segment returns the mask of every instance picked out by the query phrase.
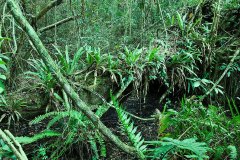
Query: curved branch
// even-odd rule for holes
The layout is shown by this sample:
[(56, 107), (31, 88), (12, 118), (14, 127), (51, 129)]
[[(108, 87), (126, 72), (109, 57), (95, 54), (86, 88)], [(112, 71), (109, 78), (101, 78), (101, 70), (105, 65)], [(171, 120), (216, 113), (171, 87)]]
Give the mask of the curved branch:
[(56, 0), (52, 1), (39, 12), (36, 17), (35, 16), (36, 21), (40, 19), (50, 10), (54, 7), (59, 5), (64, 1), (62, 0)]

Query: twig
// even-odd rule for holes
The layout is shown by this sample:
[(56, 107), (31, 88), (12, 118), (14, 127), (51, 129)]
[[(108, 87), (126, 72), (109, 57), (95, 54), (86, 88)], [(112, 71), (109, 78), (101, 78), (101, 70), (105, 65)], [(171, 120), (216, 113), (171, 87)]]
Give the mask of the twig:
[(190, 129), (194, 126), (191, 126), (185, 130), (179, 137), (178, 140), (180, 140)]
[(163, 24), (165, 32), (166, 39), (168, 36), (167, 29), (164, 18), (163, 17), (162, 9), (161, 8), (160, 1), (158, 0), (158, 7), (160, 14)]
[(13, 136), (9, 130), (4, 130), (4, 131), (8, 137), (12, 140), (15, 146), (17, 146), (20, 153), (23, 157), (24, 158), (27, 160), (28, 159), (25, 153), (22, 148), (22, 147), (18, 141), (17, 142), (14, 136)]
[(123, 111), (130, 116), (132, 116), (134, 118), (144, 121), (153, 121), (157, 119), (155, 118), (143, 118), (135, 115), (126, 111)]
[(240, 50), (238, 49), (233, 56), (230, 62), (220, 77), (215, 83), (213, 86), (205, 95), (200, 98), (200, 102), (201, 101), (209, 95), (217, 86), (224, 77), (226, 74), (228, 70), (229, 70), (233, 63), (235, 59), (238, 55)]
[(159, 103), (161, 103), (166, 97), (169, 93), (171, 93), (172, 88), (173, 90), (174, 84), (172, 84), (167, 90), (160, 98)]

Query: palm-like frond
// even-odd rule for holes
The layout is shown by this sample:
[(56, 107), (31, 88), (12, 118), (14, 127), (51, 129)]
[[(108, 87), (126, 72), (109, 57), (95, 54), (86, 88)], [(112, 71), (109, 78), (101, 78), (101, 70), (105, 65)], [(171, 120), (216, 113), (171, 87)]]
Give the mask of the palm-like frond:
[(164, 158), (171, 150), (173, 151), (182, 150), (186, 150), (188, 154), (184, 156), (186, 156), (188, 158), (196, 158), (199, 160), (208, 159), (209, 157), (205, 154), (211, 149), (206, 146), (206, 143), (200, 142), (196, 142), (196, 139), (194, 138), (184, 139), (186, 140), (181, 141), (177, 139), (174, 139), (166, 137), (159, 141), (153, 141), (148, 143), (156, 145), (161, 145), (160, 147), (156, 147), (153, 151), (153, 159), (160, 158), (158, 157)]
[(46, 130), (42, 132), (34, 135), (33, 137), (16, 137), (16, 140), (20, 143), (27, 144), (32, 143), (39, 140), (44, 138), (53, 137), (60, 136), (61, 134), (57, 132), (50, 130)]
[(122, 128), (123, 130), (127, 135), (131, 144), (134, 146), (140, 158), (141, 157), (143, 160), (145, 157), (144, 152), (146, 152), (147, 145), (144, 145), (144, 140), (141, 135), (141, 132), (138, 132), (137, 134), (137, 127), (134, 127), (134, 122), (131, 122), (131, 119), (127, 114), (122, 108), (113, 96), (112, 98), (113, 104), (116, 108), (116, 109), (120, 123), (122, 124)]
[(50, 112), (43, 115), (41, 115), (37, 117), (32, 121), (31, 120), (30, 124), (36, 124), (47, 118), (54, 116), (54, 118), (49, 122), (48, 127), (49, 128), (54, 124), (59, 121), (59, 120), (67, 117), (78, 120), (78, 122), (80, 125), (85, 127), (85, 124), (82, 119), (83, 119), (83, 114), (80, 112), (73, 110), (69, 110), (71, 111), (54, 112)]

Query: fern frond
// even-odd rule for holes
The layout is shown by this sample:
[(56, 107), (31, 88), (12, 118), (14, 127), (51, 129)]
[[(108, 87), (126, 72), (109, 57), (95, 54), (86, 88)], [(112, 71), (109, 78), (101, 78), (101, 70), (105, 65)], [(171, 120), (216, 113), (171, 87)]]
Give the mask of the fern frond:
[(231, 160), (233, 160), (237, 159), (237, 155), (238, 155), (236, 147), (232, 145), (230, 145), (227, 147), (230, 152), (230, 154), (229, 155)]
[(56, 123), (61, 119), (62, 119), (67, 116), (64, 116), (66, 115), (60, 114), (58, 115), (57, 115), (52, 119), (48, 122), (47, 127), (47, 129), (49, 129)]
[(37, 117), (29, 123), (31, 125), (36, 124), (40, 122), (45, 119), (58, 114), (58, 112), (51, 112), (47, 113), (43, 114), (45, 115), (41, 115)]
[(50, 130), (46, 130), (42, 132), (33, 136), (34, 137), (16, 137), (16, 140), (20, 143), (24, 144), (28, 144), (39, 140), (44, 138), (53, 137), (60, 136), (61, 134), (57, 132)]
[[(161, 155), (166, 155), (170, 150), (174, 149), (174, 150), (179, 149), (188, 150), (195, 154), (185, 155), (188, 158), (196, 158), (200, 160), (206, 159), (210, 158), (205, 154), (211, 149), (206, 146), (206, 143), (200, 142), (196, 142), (196, 139), (194, 138), (186, 139), (182, 141), (178, 140), (179, 139), (174, 139), (166, 137), (161, 140), (163, 141), (159, 141), (157, 142), (155, 141), (151, 144), (160, 144), (161, 146), (162, 147), (155, 148), (154, 151), (154, 159), (160, 156)], [(163, 156), (162, 158), (164, 158)]]
[(97, 139), (100, 146), (100, 156), (105, 158), (106, 157), (106, 153), (107, 151), (105, 142), (102, 136), (103, 135), (99, 135), (101, 134), (97, 132), (95, 136), (96, 136), (96, 140)]
[(96, 139), (91, 135), (89, 135), (88, 138), (89, 138), (89, 142), (91, 146), (91, 150), (92, 149), (94, 155), (93, 155), (92, 159), (95, 160), (99, 159), (98, 149), (97, 146)]
[(128, 137), (130, 142), (135, 148), (140, 158), (143, 159), (145, 158), (144, 152), (146, 152), (146, 145), (143, 145), (144, 141), (144, 140), (141, 135), (141, 132), (138, 132), (136, 135), (137, 127), (134, 127), (134, 122), (131, 122), (130, 116), (129, 118), (126, 112), (125, 112), (119, 104), (114, 97), (112, 97), (113, 105), (115, 106), (118, 116), (119, 120), (121, 123), (123, 128), (122, 128), (125, 133), (126, 133)]
[(61, 119), (68, 117), (74, 119), (76, 119), (80, 125), (86, 127), (85, 122), (83, 122), (83, 118), (84, 118), (82, 113), (78, 111), (74, 110), (69, 110), (71, 111), (54, 112), (50, 112), (43, 115), (41, 115), (37, 117), (32, 121), (30, 122), (31, 126), (32, 124), (36, 124), (43, 120), (47, 118), (49, 118), (53, 116), (55, 116), (49, 123), (47, 127), (48, 128), (49, 128), (54, 124)]
[[(72, 131), (68, 133), (66, 138), (63, 142), (61, 138), (59, 142), (59, 140), (54, 143), (51, 144), (52, 147), (56, 149), (52, 152), (50, 159), (52, 160), (56, 160), (60, 159), (61, 156), (68, 150), (69, 150), (70, 146), (75, 143), (76, 143), (75, 137), (77, 133), (76, 134), (75, 130), (72, 130)], [(59, 145), (59, 143), (62, 143), (62, 145)]]

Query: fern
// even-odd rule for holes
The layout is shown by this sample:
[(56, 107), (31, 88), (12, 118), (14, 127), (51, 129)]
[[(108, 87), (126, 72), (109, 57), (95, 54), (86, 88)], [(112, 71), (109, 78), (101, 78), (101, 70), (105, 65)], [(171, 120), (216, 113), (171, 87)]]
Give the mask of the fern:
[[(94, 154), (92, 158), (93, 159), (99, 159), (99, 157), (104, 157), (105, 159), (106, 155), (106, 146), (104, 141), (102, 137), (99, 132), (95, 132), (95, 134), (93, 137), (92, 135), (88, 136), (90, 145), (91, 145), (91, 148)], [(99, 144), (99, 148), (98, 146), (97, 144)], [(99, 154), (100, 151), (100, 156)]]
[[(51, 155), (50, 159), (52, 160), (56, 160), (60, 159), (61, 156), (68, 150), (69, 150), (70, 146), (75, 143), (76, 143), (76, 139), (75, 138), (77, 133), (74, 129), (70, 131), (72, 132), (68, 132), (67, 137), (66, 135), (64, 142), (62, 138), (61, 138), (54, 143), (50, 144), (51, 148), (55, 148)], [(61, 143), (63, 145), (58, 145)]]
[(141, 135), (141, 132), (137, 133), (136, 134), (137, 128), (138, 127), (134, 127), (134, 124), (122, 108), (113, 96), (112, 97), (113, 105), (115, 106), (118, 116), (119, 120), (122, 125), (122, 128), (123, 130), (127, 135), (129, 139), (129, 140), (135, 149), (136, 149), (137, 153), (141, 159), (144, 159), (145, 157), (144, 152), (145, 154), (147, 145), (143, 145), (144, 141), (144, 140)]
[(233, 160), (237, 159), (237, 155), (238, 155), (236, 147), (232, 145), (230, 145), (227, 147), (230, 152), (230, 154), (229, 155), (231, 160)]
[(88, 138), (89, 138), (89, 142), (91, 146), (91, 150), (92, 149), (94, 155), (93, 155), (92, 159), (95, 160), (99, 159), (98, 149), (97, 146), (96, 139), (91, 135), (89, 135)]
[[(59, 122), (61, 119), (68, 118), (68, 126), (69, 130), (63, 129), (68, 132), (68, 133), (63, 143), (64, 144), (59, 146), (55, 145), (59, 143), (59, 141), (53, 145), (58, 147), (54, 151), (51, 156), (51, 159), (57, 159), (66, 152), (66, 151), (72, 144), (78, 142), (80, 139), (80, 141), (84, 141), (88, 140), (88, 141), (93, 152), (92, 159), (98, 159), (101, 157), (106, 157), (106, 147), (104, 141), (102, 137), (98, 132), (94, 132), (89, 134), (89, 128), (87, 128), (92, 126), (92, 124), (81, 112), (74, 110), (70, 110), (68, 111), (54, 112), (50, 112), (43, 115), (41, 115), (37, 117), (32, 121), (30, 122), (31, 126), (32, 124), (36, 124), (48, 118), (52, 118), (49, 122), (47, 126), (48, 129), (52, 127), (55, 123)], [(78, 127), (80, 127), (83, 134), (79, 135), (79, 131)], [(28, 139), (28, 137), (23, 140), (27, 141), (31, 141), (33, 139)]]
[(33, 136), (34, 137), (16, 137), (16, 140), (20, 143), (27, 144), (32, 143), (39, 140), (44, 138), (53, 137), (60, 136), (61, 134), (57, 132), (49, 130), (46, 130), (42, 132)]
[(224, 152), (226, 147), (222, 146), (217, 146), (214, 150), (215, 154), (214, 152), (214, 159), (222, 159)]
[(100, 153), (101, 157), (106, 157), (106, 148), (105, 141), (104, 140), (100, 134), (101, 133), (96, 133), (96, 138), (100, 146)]
[(84, 122), (83, 121), (83, 114), (81, 112), (73, 110), (69, 110), (71, 111), (54, 112), (50, 112), (43, 115), (41, 115), (37, 117), (32, 121), (31, 120), (30, 125), (39, 123), (41, 121), (47, 118), (49, 118), (53, 116), (55, 116), (48, 124), (47, 128), (49, 128), (61, 119), (68, 117), (71, 118), (76, 119), (80, 125), (85, 127), (86, 126)]
[(178, 149), (183, 150), (187, 150), (193, 153), (194, 154), (184, 155), (188, 158), (196, 158), (200, 160), (210, 158), (205, 154), (211, 149), (206, 146), (206, 143), (200, 142), (196, 142), (196, 139), (194, 138), (186, 139), (182, 141), (179, 140), (166, 137), (161, 140), (163, 141), (151, 141), (148, 143), (156, 145), (162, 145), (159, 147), (154, 149), (153, 152), (153, 159), (155, 159), (159, 157), (164, 158), (171, 150), (175, 151)]

